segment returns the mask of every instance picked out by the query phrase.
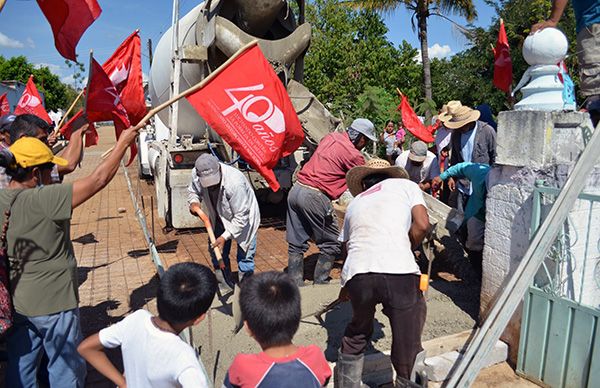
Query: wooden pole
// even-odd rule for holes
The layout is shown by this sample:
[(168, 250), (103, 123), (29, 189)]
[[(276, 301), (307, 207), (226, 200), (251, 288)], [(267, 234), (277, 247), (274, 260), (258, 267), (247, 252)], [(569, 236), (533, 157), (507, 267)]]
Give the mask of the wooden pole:
[[(174, 97), (152, 109), (142, 118), (138, 124), (134, 127), (136, 131), (142, 128), (149, 119), (159, 112), (182, 98), (183, 98), (200, 90), (216, 77), (221, 72), (238, 57), (245, 52), (258, 44), (258, 40), (254, 40), (241, 48), (222, 65), (197, 84), (186, 90), (174, 96)], [(101, 155), (102, 159), (106, 158), (114, 148), (114, 146)]]
[(61, 119), (61, 120), (54, 130), (55, 134), (56, 133), (58, 132), (68, 116), (71, 112), (75, 106), (76, 104), (83, 95), (86, 89), (82, 89), (82, 90), (78, 95)]

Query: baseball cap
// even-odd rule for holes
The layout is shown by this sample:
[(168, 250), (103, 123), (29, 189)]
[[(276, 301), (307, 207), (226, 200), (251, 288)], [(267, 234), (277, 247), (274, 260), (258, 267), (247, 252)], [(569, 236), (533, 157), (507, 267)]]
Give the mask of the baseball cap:
[(3, 132), (8, 131), (10, 126), (14, 120), (15, 120), (16, 116), (12, 114), (7, 114), (0, 117), (0, 132)]
[(375, 130), (374, 125), (369, 119), (359, 118), (354, 120), (350, 126), (350, 128), (362, 134), (372, 141), (376, 141)]
[(50, 149), (43, 142), (36, 138), (32, 137), (22, 137), (13, 143), (9, 148), (10, 151), (13, 155), (17, 164), (24, 168), (37, 166), (48, 163), (52, 163), (61, 166), (65, 166), (69, 164), (65, 159), (55, 156)]
[(427, 155), (427, 145), (422, 141), (416, 141), (412, 143), (410, 147), (410, 151), (408, 157), (409, 159), (415, 162), (422, 162), (426, 159)]
[(221, 179), (220, 165), (218, 159), (212, 155), (207, 153), (204, 153), (197, 158), (195, 165), (196, 173), (199, 179), (201, 186), (206, 188), (212, 186), (218, 185)]

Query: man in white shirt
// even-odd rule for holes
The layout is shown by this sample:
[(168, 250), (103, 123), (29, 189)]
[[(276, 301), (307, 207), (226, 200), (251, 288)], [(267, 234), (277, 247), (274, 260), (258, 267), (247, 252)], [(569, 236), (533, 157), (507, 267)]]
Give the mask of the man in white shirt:
[(362, 370), (363, 355), (373, 331), (373, 322), (376, 304), (382, 304), (384, 314), (389, 318), (393, 337), (391, 359), (398, 376), (398, 386), (408, 386), (417, 354), (422, 351), (421, 336), (426, 314), (426, 307), (422, 292), (419, 288), (420, 271), (412, 251), (420, 245), (429, 227), (428, 215), (422, 193), (417, 184), (407, 179), (408, 175), (402, 168), (392, 167), (384, 160), (372, 159), (367, 165), (351, 169), (347, 175), (348, 188), (355, 197), (348, 207), (340, 239), (346, 245), (347, 255), (341, 275), (341, 283), (352, 304), (354, 316), (346, 329), (339, 354), (337, 366), (336, 379), (343, 387), (359, 387)]
[[(252, 187), (243, 173), (235, 168), (219, 162), (217, 158), (209, 154), (203, 154), (196, 160), (192, 175), (192, 181), (188, 188), (188, 200), (190, 212), (201, 217), (205, 214), (200, 206), (203, 202), (215, 232), (216, 241), (211, 248), (217, 247), (221, 250), (226, 271), (230, 271), (229, 255), (232, 239), (237, 242), (237, 257), (240, 280), (254, 273), (254, 256), (256, 252), (257, 234), (260, 223), (260, 212), (257, 200)], [(218, 269), (219, 265), (212, 249), (209, 249), (214, 268)], [(224, 281), (222, 275), (228, 276), (217, 271), (216, 275), (222, 287)]]
[(395, 165), (403, 168), (407, 171), (410, 180), (418, 184), (418, 185), (423, 191), (427, 191), (431, 189), (430, 180), (430, 170), (436, 155), (427, 150), (427, 144), (422, 141), (414, 141), (411, 145), (409, 150), (403, 152), (396, 158)]

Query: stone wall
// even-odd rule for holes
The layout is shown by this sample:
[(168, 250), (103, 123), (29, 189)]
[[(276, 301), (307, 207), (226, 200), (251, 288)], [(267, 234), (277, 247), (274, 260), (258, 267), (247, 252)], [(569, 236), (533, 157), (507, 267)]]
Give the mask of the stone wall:
[[(517, 267), (529, 246), (532, 205), (532, 193), (535, 187), (536, 181), (543, 180), (548, 187), (562, 187), (566, 181), (577, 157), (584, 146), (581, 125), (589, 120), (587, 114), (525, 111), (502, 112), (499, 116), (498, 135), (498, 155), (497, 162), (489, 175), (483, 269), (481, 296), (481, 315), (484, 319), (495, 299)], [(509, 358), (514, 362), (517, 358), (521, 308), (519, 307), (501, 338), (508, 343), (510, 348)], [(600, 192), (600, 168), (597, 168), (588, 180), (588, 190)], [(584, 233), (579, 228), (586, 228), (582, 222), (575, 226), (574, 232)], [(581, 212), (577, 217), (585, 217)], [(577, 212), (586, 211), (578, 208)]]

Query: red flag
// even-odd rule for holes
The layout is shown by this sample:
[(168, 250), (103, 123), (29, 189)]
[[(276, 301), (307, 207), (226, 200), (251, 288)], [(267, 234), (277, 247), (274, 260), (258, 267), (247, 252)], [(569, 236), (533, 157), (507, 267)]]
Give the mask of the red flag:
[(302, 144), (304, 137), (303, 130), (285, 88), (264, 56), (259, 47), (255, 45), (241, 54), (203, 88), (186, 98), (207, 122), (234, 150), (266, 179), (272, 190), (277, 191), (280, 187), (272, 170), (281, 158), (291, 154)]
[(18, 102), (14, 112), (15, 115), (26, 114), (33, 114), (44, 120), (50, 124), (53, 122), (47, 113), (42, 103), (41, 97), (33, 81), (33, 75), (31, 75), (26, 85), (26, 87), (21, 97)]
[(76, 47), (81, 37), (88, 27), (98, 18), (102, 11), (96, 0), (36, 0), (46, 18), (50, 24), (54, 35), (55, 45), (59, 53), (65, 58), (76, 62)]
[(401, 111), (403, 126), (417, 138), (429, 144), (435, 140), (433, 135), (439, 126), (439, 122), (433, 125), (427, 126), (423, 124), (410, 105), (406, 96), (407, 95), (402, 95), (401, 105), (397, 109)]
[(493, 84), (499, 89), (509, 94), (513, 76), (512, 67), (512, 63), (510, 55), (510, 50), (504, 25), (502, 18), (500, 21), (500, 27), (497, 41), (494, 50), (494, 67)]
[(75, 123), (79, 120), (82, 115), (83, 117), (83, 111), (79, 110), (75, 115), (59, 128), (60, 133), (68, 140), (70, 139), (72, 132), (79, 128), (74, 128)]
[(8, 101), (7, 94), (8, 93), (4, 93), (1, 97), (0, 95), (0, 116), (2, 116), (6, 115), (10, 113), (10, 105)]
[(119, 93), (122, 103), (126, 110), (130, 121), (132, 125), (136, 125), (146, 114), (146, 107), (145, 96), (142, 81), (141, 46), (140, 38), (137, 30), (123, 41), (113, 54), (102, 66), (104, 70), (109, 76), (115, 87)]
[(90, 147), (98, 144), (98, 141), (99, 137), (94, 124), (93, 123), (89, 123), (88, 125), (88, 129), (85, 135), (85, 147)]
[[(119, 138), (122, 131), (130, 126), (130, 123), (126, 111), (121, 102), (118, 92), (110, 79), (101, 66), (92, 58), (90, 66), (90, 79), (87, 93), (85, 110), (89, 123), (93, 122), (113, 120), (117, 139)], [(127, 165), (131, 164), (137, 153), (137, 148), (134, 142), (130, 148), (130, 158)]]

